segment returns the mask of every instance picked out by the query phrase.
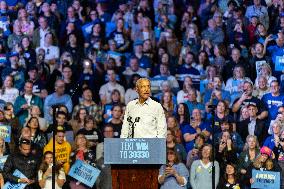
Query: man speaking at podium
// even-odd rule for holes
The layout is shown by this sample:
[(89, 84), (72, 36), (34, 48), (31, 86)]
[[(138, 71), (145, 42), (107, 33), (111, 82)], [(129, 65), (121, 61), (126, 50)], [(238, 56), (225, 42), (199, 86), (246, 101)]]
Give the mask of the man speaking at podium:
[(166, 138), (166, 133), (167, 129), (166, 120), (163, 108), (162, 108), (161, 104), (155, 101), (150, 98), (151, 91), (150, 80), (144, 78), (140, 78), (136, 83), (136, 90), (139, 96), (138, 99), (133, 100), (128, 103), (126, 107), (122, 128), (121, 134), (120, 138)]

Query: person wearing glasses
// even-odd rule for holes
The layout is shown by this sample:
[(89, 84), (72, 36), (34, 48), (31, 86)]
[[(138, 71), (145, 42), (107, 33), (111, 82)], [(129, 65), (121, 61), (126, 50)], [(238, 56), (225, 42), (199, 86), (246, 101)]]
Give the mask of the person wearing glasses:
[[(6, 163), (4, 164), (3, 173), (4, 180), (13, 183), (24, 183), (28, 185), (24, 188), (26, 189), (32, 189), (36, 188), (36, 182), (37, 172), (39, 164), (39, 159), (36, 159), (35, 156), (31, 154), (31, 141), (27, 139), (21, 139), (20, 142), (19, 148), (19, 152), (12, 153), (7, 159)], [(13, 174), (15, 170), (18, 170), (27, 178), (14, 176)]]
[(162, 165), (159, 171), (158, 181), (161, 185), (161, 189), (173, 189), (171, 188), (180, 189), (185, 189), (188, 181), (189, 176), (189, 172), (184, 164), (180, 162), (179, 157), (177, 153), (174, 149), (168, 149), (167, 154), (167, 163), (166, 165)]

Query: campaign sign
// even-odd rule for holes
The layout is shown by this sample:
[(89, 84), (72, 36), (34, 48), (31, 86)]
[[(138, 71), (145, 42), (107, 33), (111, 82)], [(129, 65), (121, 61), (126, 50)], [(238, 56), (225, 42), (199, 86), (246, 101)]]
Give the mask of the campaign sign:
[(166, 164), (166, 140), (162, 138), (104, 138), (104, 164)]
[(252, 185), (251, 184), (251, 188), (266, 189), (280, 189), (280, 172), (266, 171), (262, 171), (253, 169), (252, 172), (252, 177), (254, 181)]
[(6, 140), (4, 141), (9, 143), (11, 140), (11, 126), (4, 125), (0, 125), (0, 138), (4, 138)]
[[(3, 188), (4, 189), (23, 189), (25, 188), (27, 184), (25, 183), (14, 183), (6, 182)], [(22, 174), (19, 170), (16, 169), (13, 174), (15, 176), (21, 178), (27, 178), (26, 176)]]
[(76, 160), (76, 161), (71, 168), (69, 172), (69, 176), (70, 176), (82, 183), (90, 187), (93, 187), (94, 183), (95, 185), (96, 180), (100, 173), (100, 170), (80, 160)]
[(275, 71), (283, 71), (284, 69), (284, 56), (276, 56), (275, 67)]
[(2, 156), (0, 159), (0, 170), (3, 170), (4, 165), (7, 159), (8, 155), (4, 155), (6, 156)]

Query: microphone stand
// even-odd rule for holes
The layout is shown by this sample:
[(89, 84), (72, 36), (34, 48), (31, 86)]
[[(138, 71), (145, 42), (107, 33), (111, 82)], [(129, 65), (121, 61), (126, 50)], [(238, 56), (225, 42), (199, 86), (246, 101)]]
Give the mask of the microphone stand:
[(52, 189), (55, 189), (56, 186), (55, 185), (56, 180), (55, 175), (55, 167), (56, 161), (55, 159), (56, 157), (55, 152), (56, 154), (55, 149), (55, 132), (57, 123), (56, 122), (56, 116), (57, 108), (55, 105), (53, 108), (53, 158), (52, 173)]
[(131, 136), (133, 136), (130, 138), (134, 138), (134, 133), (135, 123), (139, 122), (140, 118), (141, 117), (136, 117), (134, 122), (132, 123), (131, 121), (132, 125), (131, 126), (132, 132)]
[(212, 117), (211, 117), (212, 133), (212, 153), (213, 157), (212, 160), (213, 158), (212, 167), (212, 189), (215, 189), (215, 110), (216, 106), (212, 105), (211, 104), (210, 110)]

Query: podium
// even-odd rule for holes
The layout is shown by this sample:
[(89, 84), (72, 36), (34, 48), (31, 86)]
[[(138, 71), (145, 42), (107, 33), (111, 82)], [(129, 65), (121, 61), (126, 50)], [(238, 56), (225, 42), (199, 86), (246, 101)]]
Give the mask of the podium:
[(126, 139), (118, 138), (105, 138), (104, 143), (104, 164), (111, 164), (112, 186), (113, 189), (158, 189), (158, 179), (159, 169), (162, 164), (166, 164), (166, 139), (156, 138), (124, 138)]

